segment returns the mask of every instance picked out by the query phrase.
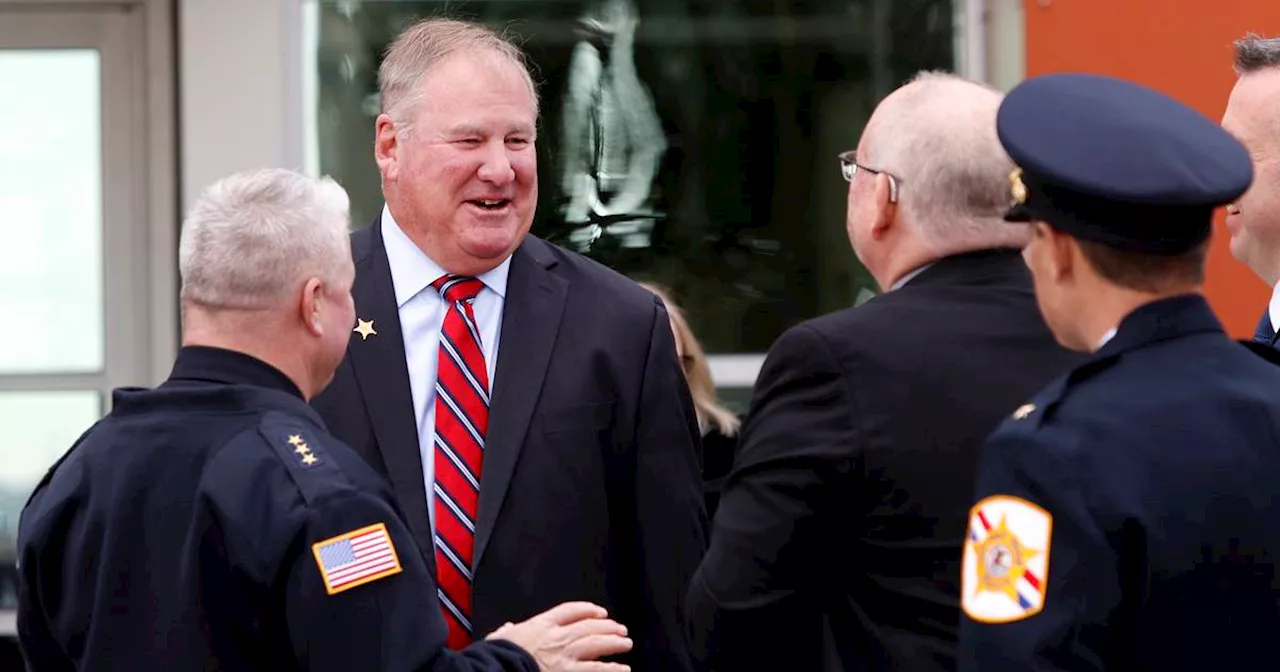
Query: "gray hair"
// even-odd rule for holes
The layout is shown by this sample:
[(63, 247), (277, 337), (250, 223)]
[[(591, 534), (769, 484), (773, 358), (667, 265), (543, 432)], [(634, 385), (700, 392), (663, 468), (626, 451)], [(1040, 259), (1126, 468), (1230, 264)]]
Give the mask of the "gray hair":
[(179, 268), (182, 281), (182, 301), (213, 308), (256, 309), (272, 307), (288, 299), (311, 276), (335, 282), (343, 280), (351, 264), (349, 234), (349, 199), (345, 190), (330, 178), (313, 178), (285, 169), (267, 169), (233, 174), (207, 187), (184, 220), (179, 247)]
[(1238, 75), (1249, 74), (1264, 69), (1275, 67), (1280, 67), (1280, 37), (1274, 38), (1264, 38), (1254, 33), (1249, 33), (1234, 42), (1235, 56), (1234, 67)]
[(424, 76), (434, 67), (451, 56), (467, 52), (487, 52), (517, 65), (523, 74), (536, 107), (537, 103), (537, 91), (523, 51), (507, 37), (483, 25), (463, 20), (437, 18), (421, 20), (401, 32), (388, 46), (378, 71), (378, 80), (381, 110), (392, 118), (397, 125), (408, 131), (413, 110), (421, 101), (420, 83)]
[(920, 232), (927, 243), (936, 253), (947, 254), (985, 247), (1022, 246), (1030, 234), (1026, 225), (1006, 223), (1002, 217), (1011, 202), (1008, 178), (1015, 166), (1003, 149), (996, 132), (996, 115), (1003, 94), (986, 85), (943, 72), (921, 72), (883, 102), (864, 133), (863, 150), (867, 162), (900, 178), (900, 205), (908, 222)]

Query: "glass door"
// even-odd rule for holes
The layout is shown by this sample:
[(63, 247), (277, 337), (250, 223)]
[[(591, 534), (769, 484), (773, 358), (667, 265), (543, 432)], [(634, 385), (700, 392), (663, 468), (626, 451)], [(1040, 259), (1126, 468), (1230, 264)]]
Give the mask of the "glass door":
[(31, 490), (51, 464), (108, 409), (110, 389), (120, 385), (149, 383), (147, 262), (145, 178), (137, 166), (145, 166), (145, 63), (140, 54), (144, 24), (138, 5), (0, 4), (0, 311), (9, 326), (0, 330), (0, 550), (0, 635), (12, 634), (16, 594), (14, 566), (19, 515)]

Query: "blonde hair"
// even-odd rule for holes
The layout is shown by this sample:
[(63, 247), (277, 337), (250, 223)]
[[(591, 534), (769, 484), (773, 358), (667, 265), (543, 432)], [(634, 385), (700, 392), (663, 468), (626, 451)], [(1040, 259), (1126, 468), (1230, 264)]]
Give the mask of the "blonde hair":
[(466, 52), (486, 52), (508, 61), (520, 68), (536, 106), (537, 92), (524, 53), (512, 40), (482, 24), (456, 19), (431, 18), (418, 21), (403, 31), (389, 44), (378, 70), (378, 82), (381, 109), (407, 131), (411, 128), (410, 120), (414, 109), (421, 100), (420, 82), (429, 70), (454, 55)]
[(736, 435), (740, 423), (739, 419), (718, 401), (716, 390), (704, 350), (690, 328), (679, 306), (673, 301), (665, 290), (649, 283), (640, 282), (640, 285), (658, 297), (664, 305), (668, 314), (680, 348), (683, 352), (682, 365), (694, 404), (700, 429), (705, 434), (712, 426), (726, 437)]

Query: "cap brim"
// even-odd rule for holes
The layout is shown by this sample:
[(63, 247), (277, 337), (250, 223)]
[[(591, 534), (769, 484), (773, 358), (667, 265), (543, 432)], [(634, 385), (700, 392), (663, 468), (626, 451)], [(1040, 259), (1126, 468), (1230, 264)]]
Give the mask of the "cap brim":
[(1019, 222), (1024, 223), (1036, 220), (1033, 211), (1024, 204), (1015, 204), (1006, 211), (1004, 217), (1004, 221), (1011, 222)]

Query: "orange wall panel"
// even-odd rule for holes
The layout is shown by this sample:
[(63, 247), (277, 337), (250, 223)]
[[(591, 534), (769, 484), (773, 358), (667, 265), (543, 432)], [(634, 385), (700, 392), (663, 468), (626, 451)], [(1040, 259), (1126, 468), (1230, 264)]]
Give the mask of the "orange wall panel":
[[(1232, 68), (1232, 41), (1250, 31), (1270, 36), (1280, 33), (1280, 0), (1025, 0), (1027, 77), (1052, 72), (1079, 71), (1113, 75), (1152, 86), (1192, 106), (1215, 120), (1220, 120), (1235, 78)], [(1238, 337), (1250, 337), (1271, 291), (1247, 267), (1230, 256), (1227, 234), (1219, 212), (1211, 248), (1205, 293), (1230, 333)]]

